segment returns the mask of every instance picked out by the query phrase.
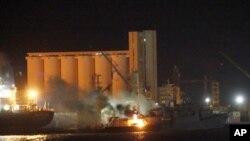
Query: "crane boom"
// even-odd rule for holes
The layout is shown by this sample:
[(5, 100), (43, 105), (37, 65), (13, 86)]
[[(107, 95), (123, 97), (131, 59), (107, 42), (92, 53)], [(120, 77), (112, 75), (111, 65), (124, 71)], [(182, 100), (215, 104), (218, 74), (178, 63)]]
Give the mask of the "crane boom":
[(222, 52), (220, 52), (223, 57), (225, 58), (232, 64), (240, 71), (248, 78), (250, 78), (250, 74), (245, 70), (237, 63), (224, 53)]
[(105, 53), (101, 52), (100, 51), (101, 56), (102, 54), (106, 60), (111, 64), (112, 68), (114, 68), (114, 69), (117, 73), (123, 80), (128, 86), (132, 86), (131, 85), (129, 82), (121, 73), (117, 68), (107, 56)]

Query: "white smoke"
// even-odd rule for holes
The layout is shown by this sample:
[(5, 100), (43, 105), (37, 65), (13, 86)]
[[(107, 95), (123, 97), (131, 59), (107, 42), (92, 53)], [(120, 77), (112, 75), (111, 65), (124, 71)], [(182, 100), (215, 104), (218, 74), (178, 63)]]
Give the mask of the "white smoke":
[[(138, 101), (138, 95), (131, 93), (125, 93), (125, 92), (118, 94), (117, 98), (111, 97), (111, 94), (105, 94), (100, 91), (94, 91), (87, 93), (79, 92), (77, 87), (70, 86), (62, 80), (58, 78), (50, 79), (49, 86), (50, 86), (44, 99), (51, 104), (49, 104), (54, 108), (56, 112), (77, 113), (77, 123), (79, 128), (84, 128), (88, 127), (97, 126), (108, 123), (108, 118), (114, 116), (124, 118), (130, 116), (134, 108), (138, 109), (140, 114), (146, 115), (149, 113), (150, 109), (155, 108), (155, 104), (152, 100), (147, 100), (142, 94)], [(63, 123), (71, 122), (70, 119), (64, 118), (67, 121), (63, 121)], [(85, 96), (78, 96), (83, 95)], [(76, 114), (71, 114), (74, 115)]]
[(108, 100), (109, 105), (102, 109), (101, 113), (103, 123), (107, 123), (108, 121), (107, 117), (108, 118), (114, 116), (122, 118), (125, 118), (132, 115), (130, 114), (133, 114), (133, 110), (135, 110), (136, 109), (140, 114), (145, 115), (149, 115), (150, 110), (157, 107), (159, 105), (157, 105), (151, 100), (146, 99), (144, 95), (142, 95), (138, 96), (137, 94), (133, 93), (128, 93), (122, 92), (124, 93), (119, 93), (117, 97), (119, 98), (115, 98), (109, 97), (109, 102)]

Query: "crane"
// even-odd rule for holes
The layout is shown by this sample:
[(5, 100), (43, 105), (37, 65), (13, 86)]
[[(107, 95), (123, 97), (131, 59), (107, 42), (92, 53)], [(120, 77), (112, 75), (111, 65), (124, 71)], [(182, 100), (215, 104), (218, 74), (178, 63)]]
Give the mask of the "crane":
[[(101, 52), (97, 55), (102, 55), (111, 65), (114, 70), (122, 79), (129, 87), (130, 88), (134, 87), (132, 85), (124, 75), (123, 77), (123, 74), (118, 70), (116, 66), (108, 57), (104, 52)], [(138, 104), (137, 105), (138, 111), (140, 111), (141, 95), (141, 87), (138, 80), (139, 80), (139, 76), (137, 73), (136, 77), (137, 75), (136, 81), (137, 79), (137, 83), (138, 87), (137, 90), (136, 94), (137, 92), (137, 98), (138, 96), (137, 100)], [(105, 87), (104, 91), (106, 89)]]
[(112, 62), (105, 53), (101, 52), (100, 51), (100, 55), (101, 55), (110, 63), (112, 67), (115, 71), (122, 79), (126, 84), (130, 86), (130, 82), (126, 79), (126, 77), (122, 75), (122, 74)]
[(232, 64), (241, 72), (248, 78), (250, 79), (250, 74), (237, 63), (229, 57), (229, 56), (222, 52), (219, 53), (222, 55), (226, 60), (227, 58), (227, 62), (228, 61)]

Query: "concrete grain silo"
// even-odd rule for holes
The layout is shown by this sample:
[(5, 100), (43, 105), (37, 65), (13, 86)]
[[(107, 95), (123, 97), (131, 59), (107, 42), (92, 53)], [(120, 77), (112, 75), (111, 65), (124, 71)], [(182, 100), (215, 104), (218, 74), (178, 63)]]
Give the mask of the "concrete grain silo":
[(112, 78), (111, 65), (103, 55), (96, 55), (95, 58), (95, 83), (96, 87), (101, 89), (104, 90), (110, 90), (112, 83), (111, 76)]
[(49, 81), (56, 78), (60, 78), (61, 76), (61, 63), (59, 58), (54, 56), (49, 56), (51, 57), (43, 57), (44, 61), (44, 77), (45, 85), (45, 89), (48, 88), (49, 84), (50, 85)]
[(76, 60), (75, 56), (62, 56), (60, 57), (61, 61), (61, 79), (63, 80), (70, 85), (77, 86), (78, 86), (78, 69), (77, 58)]
[(26, 57), (27, 63), (27, 77), (28, 85), (28, 89), (32, 89), (35, 90), (40, 91), (44, 89), (44, 62), (42, 58), (34, 56), (34, 57), (32, 56), (30, 57)]
[[(127, 79), (128, 73), (128, 58), (124, 55), (112, 55), (112, 62), (117, 69), (120, 73), (123, 76), (121, 76), (115, 71), (113, 71), (112, 84), (112, 94), (115, 98), (116, 97), (118, 93), (123, 92), (128, 90), (128, 87), (126, 83)], [(125, 78), (126, 80), (124, 80)]]
[(158, 101), (158, 92), (157, 85), (158, 87), (157, 80), (157, 35), (155, 30), (145, 30), (141, 31), (137, 31), (129, 32), (129, 56), (130, 58), (129, 67), (131, 77), (134, 74), (138, 73), (138, 83), (134, 85), (139, 85), (140, 89), (144, 91), (140, 92), (147, 97), (149, 99), (151, 99), (155, 101)]
[(94, 59), (90, 56), (92, 55), (80, 55), (82, 56), (77, 56), (78, 62), (78, 86), (81, 91), (85, 92), (89, 92), (94, 89)]

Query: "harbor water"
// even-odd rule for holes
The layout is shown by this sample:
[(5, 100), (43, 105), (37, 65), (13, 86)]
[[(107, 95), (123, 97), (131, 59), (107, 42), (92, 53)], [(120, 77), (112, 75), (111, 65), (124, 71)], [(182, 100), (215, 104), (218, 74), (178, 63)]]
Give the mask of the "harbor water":
[(226, 126), (225, 128), (214, 129), (202, 130), (185, 130), (181, 131), (181, 130), (158, 131), (154, 131), (128, 132), (105, 132), (77, 133), (58, 133), (36, 134), (28, 135), (30, 134), (22, 135), (23, 134), (15, 135), (1, 135), (0, 137), (0, 141), (84, 141), (82, 140), (91, 141), (145, 141), (160, 141), (164, 140), (173, 141), (187, 141), (185, 140), (194, 141), (221, 141), (221, 140), (225, 141), (229, 140), (229, 130)]

